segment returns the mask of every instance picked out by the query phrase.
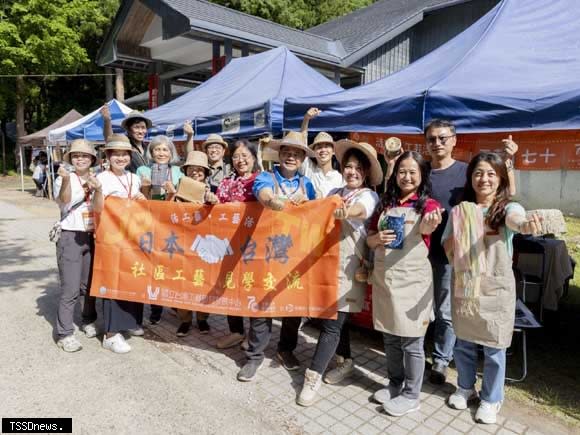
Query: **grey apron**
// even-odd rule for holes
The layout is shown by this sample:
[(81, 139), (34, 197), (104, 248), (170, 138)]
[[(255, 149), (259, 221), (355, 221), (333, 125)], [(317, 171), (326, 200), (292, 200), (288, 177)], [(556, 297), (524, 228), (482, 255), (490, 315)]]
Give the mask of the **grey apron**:
[(516, 291), (511, 259), (509, 258), (505, 240), (504, 239), (505, 227), (501, 227), (498, 231), (492, 231), (486, 225), (486, 233), (484, 239), (487, 266), (486, 271), (481, 278), (480, 290), (478, 298), (466, 300), (463, 294), (463, 288), (458, 285), (459, 281), (454, 275), (453, 280), (452, 314), (453, 326), (457, 337), (463, 340), (495, 348), (506, 348), (510, 346), (514, 327), (515, 315)]
[(379, 223), (384, 215), (393, 216), (405, 216), (403, 249), (397, 249), (385, 248), (382, 244), (375, 249), (374, 266), (372, 277), (372, 299), (374, 328), (379, 331), (403, 337), (421, 337), (425, 335), (428, 326), (434, 298), (433, 289), (432, 269), (428, 258), (428, 249), (419, 230), (421, 217), (413, 208), (405, 207), (395, 207), (382, 212)]

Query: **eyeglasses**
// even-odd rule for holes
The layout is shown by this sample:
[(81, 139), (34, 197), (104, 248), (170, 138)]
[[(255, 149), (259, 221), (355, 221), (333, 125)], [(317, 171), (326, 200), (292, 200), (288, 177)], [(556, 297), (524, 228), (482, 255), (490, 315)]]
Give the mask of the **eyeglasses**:
[(451, 138), (457, 136), (455, 135), (451, 135), (447, 136), (431, 136), (426, 138), (427, 143), (431, 144), (435, 144), (439, 139), (439, 142), (443, 145), (445, 145), (447, 141)]
[(248, 160), (251, 156), (252, 155), (246, 154), (241, 154), (237, 155), (233, 155), (232, 157), (232, 161)]

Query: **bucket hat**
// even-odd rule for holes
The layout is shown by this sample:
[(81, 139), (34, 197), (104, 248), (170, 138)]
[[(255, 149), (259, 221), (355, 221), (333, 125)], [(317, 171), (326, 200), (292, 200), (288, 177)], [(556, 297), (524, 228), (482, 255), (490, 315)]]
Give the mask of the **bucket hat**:
[(314, 140), (310, 146), (311, 149), (314, 149), (316, 145), (323, 143), (327, 144), (331, 144), (334, 148), (335, 143), (331, 135), (325, 132), (319, 132), (314, 139)]
[(212, 144), (219, 144), (223, 146), (223, 147), (227, 149), (228, 145), (228, 143), (218, 134), (210, 134), (204, 142), (203, 141), (202, 147), (204, 151), (205, 151), (208, 146)]
[(135, 110), (134, 110), (130, 112), (129, 112), (124, 119), (121, 124), (122, 127), (126, 130), (128, 130), (127, 123), (131, 120), (135, 119), (139, 119), (145, 122), (148, 130), (152, 127), (152, 121), (143, 115), (143, 113), (139, 111)]
[(279, 152), (281, 147), (283, 146), (295, 148), (304, 151), (308, 157), (315, 157), (315, 154), (312, 149), (307, 146), (304, 141), (304, 136), (299, 132), (293, 131), (289, 131), (282, 139), (278, 140), (271, 140), (268, 145), (272, 149)]
[(188, 166), (198, 166), (203, 167), (208, 174), (210, 170), (208, 162), (208, 157), (204, 152), (198, 151), (190, 151), (187, 155), (186, 161), (181, 167), (182, 173), (186, 173)]
[(71, 153), (82, 153), (91, 155), (93, 158), (93, 164), (97, 157), (95, 149), (92, 143), (84, 139), (75, 139), (71, 144), (70, 150), (63, 155), (63, 161), (64, 161), (72, 165), (70, 157)]
[(105, 146), (101, 149), (106, 152), (110, 150), (114, 150), (127, 151), (132, 152), (134, 150), (127, 136), (123, 134), (113, 134), (107, 138)]

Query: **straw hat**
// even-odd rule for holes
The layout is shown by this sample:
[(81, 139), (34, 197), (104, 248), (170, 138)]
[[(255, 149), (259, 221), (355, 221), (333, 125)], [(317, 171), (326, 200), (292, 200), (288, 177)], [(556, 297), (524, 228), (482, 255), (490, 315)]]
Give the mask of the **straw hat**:
[(127, 124), (130, 120), (137, 119), (144, 121), (148, 130), (152, 127), (152, 121), (144, 116), (142, 112), (135, 110), (134, 110), (127, 114), (124, 120), (122, 121), (121, 126), (126, 130), (128, 130)]
[(334, 147), (335, 143), (331, 135), (325, 132), (321, 132), (316, 135), (316, 136), (314, 140), (310, 146), (311, 149), (314, 149), (316, 145), (324, 143), (325, 144), (330, 144)]
[(268, 145), (272, 149), (279, 152), (281, 146), (285, 146), (295, 148), (304, 151), (308, 157), (315, 157), (315, 153), (304, 143), (304, 137), (301, 132), (289, 131), (282, 139), (278, 140), (271, 140)]
[(377, 153), (373, 146), (367, 143), (361, 142), (357, 142), (347, 139), (342, 139), (335, 143), (335, 152), (338, 160), (342, 163), (343, 157), (347, 150), (351, 148), (356, 148), (366, 155), (369, 160), (371, 165), (369, 177), (369, 184), (373, 186), (380, 184), (383, 180), (383, 171), (377, 158)]
[(107, 141), (103, 149), (106, 152), (112, 150), (128, 151), (130, 152), (134, 151), (134, 150), (130, 142), (128, 137), (123, 134), (113, 134), (107, 138)]
[(205, 151), (209, 145), (214, 144), (219, 144), (226, 148), (228, 147), (228, 143), (218, 134), (210, 134), (204, 142), (203, 141), (202, 147)]
[(91, 155), (93, 158), (93, 163), (95, 162), (97, 157), (95, 149), (93, 145), (88, 141), (84, 139), (75, 139), (71, 144), (69, 151), (65, 153), (62, 160), (72, 165), (70, 157), (71, 153), (82, 153)]
[(198, 151), (190, 151), (187, 155), (186, 161), (181, 167), (182, 173), (186, 173), (188, 166), (196, 166), (203, 167), (208, 174), (210, 170), (208, 162), (208, 157), (204, 152)]
[(188, 177), (183, 177), (180, 181), (175, 197), (181, 201), (188, 202), (203, 203), (205, 195), (206, 189), (206, 184), (192, 179)]

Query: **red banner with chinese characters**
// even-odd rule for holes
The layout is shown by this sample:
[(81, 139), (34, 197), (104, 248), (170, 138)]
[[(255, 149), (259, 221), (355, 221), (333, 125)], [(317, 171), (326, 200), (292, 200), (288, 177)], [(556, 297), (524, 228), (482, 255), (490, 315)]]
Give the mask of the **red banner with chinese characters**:
[[(513, 140), (518, 144), (519, 149), (515, 157), (515, 168), (521, 170), (580, 170), (580, 131), (575, 130), (567, 131), (532, 131), (504, 133), (458, 134), (457, 139), (457, 144), (453, 154), (457, 160), (468, 161), (477, 153), (483, 151), (489, 151), (502, 152), (503, 148), (501, 140), (507, 138), (511, 134)], [(351, 133), (351, 139), (358, 141), (367, 142), (375, 147), (379, 153), (383, 153), (385, 140), (393, 136), (400, 138), (405, 150), (417, 151), (426, 156), (427, 152), (423, 135), (401, 135), (382, 133)]]
[(337, 297), (340, 224), (334, 220), (333, 213), (340, 200), (336, 197), (321, 200), (310, 201), (299, 206), (287, 205), (282, 212), (274, 212), (256, 203), (233, 203), (210, 206), (158, 201), (142, 201), (108, 198), (98, 224), (96, 234), (96, 249), (91, 290), (93, 296), (133, 301), (212, 313), (254, 317), (281, 317), (285, 316), (335, 318)]

